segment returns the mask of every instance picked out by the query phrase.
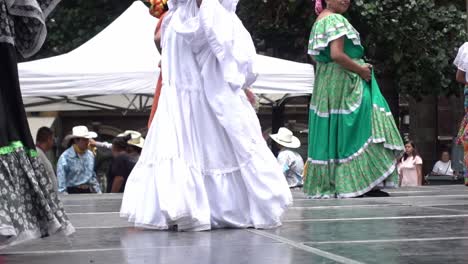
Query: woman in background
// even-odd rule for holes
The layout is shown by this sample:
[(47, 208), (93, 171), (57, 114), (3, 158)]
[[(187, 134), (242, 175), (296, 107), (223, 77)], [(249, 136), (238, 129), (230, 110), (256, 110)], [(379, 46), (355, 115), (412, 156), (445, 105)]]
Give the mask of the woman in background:
[(420, 157), (413, 141), (408, 141), (405, 145), (405, 153), (400, 160), (398, 167), (398, 171), (400, 178), (400, 187), (408, 187), (421, 186), (423, 177), (422, 176), (422, 166), (423, 162), (421, 157)]

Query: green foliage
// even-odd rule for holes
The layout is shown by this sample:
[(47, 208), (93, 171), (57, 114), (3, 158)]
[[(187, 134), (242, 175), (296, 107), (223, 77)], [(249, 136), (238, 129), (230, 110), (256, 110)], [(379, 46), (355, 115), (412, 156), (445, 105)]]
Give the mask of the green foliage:
[[(378, 72), (394, 80), (395, 87), (401, 92), (410, 94), (416, 98), (426, 94), (447, 94), (456, 93), (460, 87), (454, 82), (455, 69), (452, 64), (457, 48), (467, 39), (466, 28), (465, 0), (354, 0), (348, 15), (352, 24), (361, 32), (368, 59), (376, 68)], [(274, 56), (297, 61), (308, 61), (307, 46), (310, 30), (315, 18), (312, 0), (241, 0), (238, 7), (238, 14), (251, 34), (259, 52)], [(112, 1), (108, 0), (63, 0), (48, 21), (49, 37), (44, 47), (35, 59), (61, 54), (69, 51), (81, 45), (103, 29), (132, 4), (133, 0)]]
[(409, 94), (416, 98), (429, 94), (457, 94), (460, 87), (454, 82), (455, 69), (452, 63), (458, 48), (467, 39), (466, 30), (466, 15), (462, 8), (464, 7), (464, 1), (409, 0), (410, 1), (391, 0), (367, 1), (356, 0), (350, 14), (351, 21), (364, 35), (364, 45), (368, 50), (367, 54), (377, 66), (380, 72), (393, 78), (395, 85), (401, 92)]
[(48, 34), (47, 40), (41, 51), (32, 59), (44, 58), (61, 54), (68, 52), (79, 46), (94, 36), (102, 30), (130, 6), (133, 0), (121, 0), (117, 1), (105, 0), (62, 0), (54, 11), (49, 17), (47, 22)]
[(246, 27), (252, 35), (258, 51), (261, 53), (298, 61), (307, 61), (307, 45), (310, 29), (315, 19), (313, 15), (313, 6), (309, 0), (240, 0), (238, 8), (238, 14)]
[[(417, 98), (425, 94), (450, 94), (459, 92), (459, 87), (454, 81), (455, 68), (451, 65), (457, 49), (467, 38), (465, 29), (466, 25), (465, 2), (461, 0), (416, 0), (354, 0), (348, 15), (352, 24), (361, 32), (368, 59), (375, 67), (380, 75), (384, 75), (394, 80), (394, 85), (400, 92), (407, 93)], [(239, 15), (253, 36), (259, 52), (267, 52), (272, 55), (299, 61), (307, 61), (306, 50), (310, 29), (316, 17), (313, 11), (313, 2), (309, 0), (245, 0), (240, 2)]]

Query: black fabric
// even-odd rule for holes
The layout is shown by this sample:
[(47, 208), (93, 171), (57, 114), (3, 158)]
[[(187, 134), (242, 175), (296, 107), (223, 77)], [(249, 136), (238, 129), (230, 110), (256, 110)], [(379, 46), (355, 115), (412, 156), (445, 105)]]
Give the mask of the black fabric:
[(124, 191), (126, 182), (129, 176), (135, 165), (135, 163), (132, 159), (128, 154), (121, 154), (113, 159), (109, 169), (108, 176), (107, 192), (110, 193), (112, 189), (112, 187), (115, 177), (120, 176), (124, 177), (124, 181), (119, 191), (119, 192), (123, 192)]
[(19, 83), (16, 51), (13, 45), (5, 43), (0, 43), (0, 147), (6, 146), (10, 145), (12, 141), (20, 141), (29, 149), (35, 149), (33, 140), (31, 136), (23, 103)]
[(67, 192), (70, 194), (87, 194), (92, 193), (90, 188), (84, 189), (83, 189), (76, 187), (67, 187)]
[(7, 243), (20, 243), (32, 239), (48, 236), (58, 231), (62, 231), (66, 234), (71, 234), (74, 230), (65, 213), (63, 206), (58, 197), (53, 184), (50, 180), (41, 161), (36, 157), (32, 157), (22, 148), (17, 148), (6, 154), (0, 154), (0, 219), (0, 236), (13, 236)]

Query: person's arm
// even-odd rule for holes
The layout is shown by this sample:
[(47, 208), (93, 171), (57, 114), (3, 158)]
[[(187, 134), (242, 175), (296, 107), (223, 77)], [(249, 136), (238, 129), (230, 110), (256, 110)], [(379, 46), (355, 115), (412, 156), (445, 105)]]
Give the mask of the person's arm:
[(99, 182), (98, 183), (97, 176), (94, 170), (93, 171), (93, 175), (89, 182), (92, 186), (95, 192), (99, 194), (103, 194), (102, 193)]
[(401, 160), (397, 162), (397, 166), (398, 180), (398, 186), (401, 187), (403, 176), (403, 172), (401, 166)]
[(431, 172), (430, 171), (430, 175), (439, 175), (438, 168), (440, 163), (441, 162), (437, 161), (434, 166)]
[(418, 164), (416, 165), (418, 180), (418, 182), (421, 186), (423, 182), (422, 179), (423, 179), (422, 174), (422, 164)]
[(421, 157), (417, 156), (415, 158), (415, 165), (417, 172), (417, 179), (419, 184), (421, 185), (423, 184), (422, 167), (423, 162)]
[(468, 84), (466, 80), (466, 73), (463, 71), (458, 69), (456, 75), (456, 81), (465, 85), (467, 85)]
[(330, 46), (331, 50), (331, 56), (332, 60), (344, 68), (357, 74), (363, 79), (367, 81), (371, 80), (371, 66), (367, 64), (363, 66), (360, 65), (351, 59), (344, 51), (344, 37), (335, 40), (331, 42)]
[(244, 90), (245, 93), (249, 102), (250, 102), (253, 107), (257, 106), (256, 105), (256, 97), (254, 93), (248, 88)]
[(154, 41), (157, 49), (160, 54), (162, 50), (161, 45), (161, 34), (160, 30), (157, 30), (155, 33), (154, 37)]
[(122, 186), (124, 182), (124, 177), (122, 176), (115, 176), (113, 180), (112, 188), (111, 189), (111, 193), (119, 193)]
[(66, 167), (67, 165), (66, 160), (62, 155), (59, 159), (57, 166), (57, 171), (58, 189), (59, 193), (62, 193), (67, 194), (67, 190), (66, 173)]
[(95, 165), (95, 157), (93, 156), (89, 158), (90, 162), (89, 163), (90, 168), (89, 168), (92, 172), (93, 175), (89, 181), (94, 191), (99, 194), (103, 194), (102, 193), (99, 182), (98, 182), (96, 173), (94, 169)]

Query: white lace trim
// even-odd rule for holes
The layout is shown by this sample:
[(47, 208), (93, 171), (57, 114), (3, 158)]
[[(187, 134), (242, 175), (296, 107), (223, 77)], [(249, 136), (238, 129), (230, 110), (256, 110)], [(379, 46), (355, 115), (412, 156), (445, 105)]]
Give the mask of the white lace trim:
[(362, 103), (363, 94), (361, 92), (361, 94), (357, 102), (352, 105), (351, 106), (349, 109), (330, 109), (329, 112), (321, 112), (317, 111), (317, 106), (315, 105), (310, 105), (309, 109), (315, 112), (315, 114), (319, 116), (320, 117), (328, 118), (330, 115), (331, 114), (340, 114), (345, 115), (350, 114), (354, 112), (359, 108)]
[[(351, 198), (359, 196), (364, 194), (370, 191), (382, 183), (395, 171), (396, 167), (396, 161), (394, 161), (388, 170), (384, 172), (384, 174), (375, 181), (369, 185), (369, 186), (362, 190), (355, 192), (352, 193), (336, 194), (335, 195), (336, 198)], [(329, 199), (332, 197), (329, 195), (315, 195), (313, 196), (308, 196), (308, 198), (313, 199)]]
[(5, 43), (12, 44), (10, 45), (15, 45), (15, 42), (13, 37), (11, 36), (0, 36), (0, 42)]
[(359, 33), (355, 32), (352, 33), (348, 32), (343, 32), (335, 36), (328, 38), (326, 42), (321, 44), (313, 45), (312, 49), (308, 48), (308, 54), (311, 55), (319, 55), (321, 51), (328, 47), (329, 43), (340, 38), (344, 36), (346, 36), (352, 41), (354, 45), (358, 46), (362, 44), (359, 37)]
[(0, 245), (0, 249), (3, 249), (7, 247), (12, 246), (31, 240), (36, 239), (41, 237), (41, 233), (38, 228), (34, 230), (29, 230), (25, 231), (13, 236)]
[[(328, 111), (330, 112), (318, 112), (317, 110), (317, 106), (315, 105), (310, 105), (308, 109), (314, 111), (317, 116), (326, 118), (330, 116), (330, 114), (344, 114), (342, 115), (350, 114), (357, 110), (360, 106), (362, 102), (362, 93), (361, 95), (358, 102), (354, 104), (348, 109), (332, 109)], [(388, 111), (387, 112), (385, 108), (380, 107), (376, 104), (373, 104), (373, 108), (374, 108), (382, 112), (387, 116), (392, 116), (392, 113)]]
[[(8, 12), (12, 15), (22, 17), (26, 17), (36, 19), (42, 26), (41, 30), (39, 31), (36, 39), (32, 40), (33, 44), (31, 45), (31, 49), (27, 50), (20, 50), (21, 54), (26, 58), (32, 56), (38, 52), (44, 43), (47, 35), (47, 29), (45, 23), (47, 17), (57, 5), (61, 0), (55, 0), (51, 1), (46, 10), (41, 10), (41, 8), (36, 0), (8, 0), (7, 5)], [(23, 6), (33, 7), (35, 11), (25, 11), (14, 7), (18, 7)], [(13, 43), (7, 42), (15, 45), (14, 38)]]
[(392, 113), (388, 111), (386, 111), (386, 109), (382, 107), (377, 106), (379, 105), (373, 104), (373, 107), (381, 112), (382, 112), (387, 116), (392, 116)]
[(342, 164), (347, 163), (357, 158), (365, 152), (371, 143), (375, 144), (379, 144), (383, 143), (385, 148), (396, 151), (403, 151), (405, 146), (401, 146), (384, 143), (385, 141), (386, 143), (386, 138), (376, 138), (370, 137), (362, 147), (357, 151), (351, 155), (346, 158), (341, 159), (319, 160), (315, 160), (312, 158), (308, 158), (308, 162), (312, 164), (322, 165), (326, 165), (336, 163)]

